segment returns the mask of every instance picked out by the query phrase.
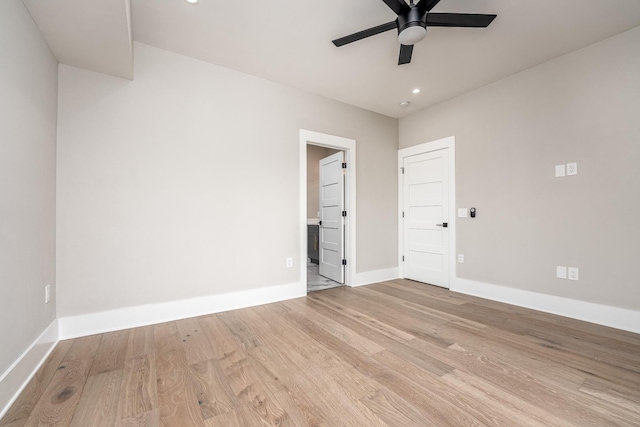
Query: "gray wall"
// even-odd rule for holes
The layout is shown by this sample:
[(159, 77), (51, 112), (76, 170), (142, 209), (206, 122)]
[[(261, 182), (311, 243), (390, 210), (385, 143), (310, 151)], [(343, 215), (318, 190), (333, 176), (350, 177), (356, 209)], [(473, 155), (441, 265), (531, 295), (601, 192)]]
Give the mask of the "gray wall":
[(58, 146), (57, 275), (59, 291), (58, 314), (62, 316), (299, 282), (299, 262), (294, 260), (294, 268), (286, 268), (285, 258), (299, 255), (299, 128), (355, 139), (357, 143), (357, 272), (396, 267), (397, 238), (397, 120), (237, 72), (141, 44), (135, 44), (135, 78), (133, 82), (61, 65)]
[[(404, 148), (451, 135), (456, 137), (457, 207), (477, 207), (477, 219), (458, 219), (457, 252), (465, 255), (465, 264), (457, 264), (457, 275), (462, 278), (631, 309), (640, 309), (640, 227), (638, 219), (640, 210), (640, 27), (564, 56), (406, 118), (400, 120), (400, 147)], [(579, 267), (581, 279), (576, 282), (554, 278), (556, 265)], [(555, 179), (554, 165), (577, 161), (579, 175)]]
[(48, 283), (55, 287), (55, 172), (57, 81), (57, 63), (25, 8), (21, 0), (2, 0), (0, 4), (0, 341), (0, 376), (29, 346), (55, 318), (55, 299), (45, 306), (44, 287)]

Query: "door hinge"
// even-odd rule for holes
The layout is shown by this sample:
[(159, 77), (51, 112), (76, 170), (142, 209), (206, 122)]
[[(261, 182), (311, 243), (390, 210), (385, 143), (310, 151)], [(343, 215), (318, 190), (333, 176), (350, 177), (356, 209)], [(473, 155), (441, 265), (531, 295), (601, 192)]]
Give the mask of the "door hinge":
[(345, 162), (342, 163), (342, 168), (345, 169), (347, 168), (347, 163)]
[(406, 173), (405, 172), (405, 171), (404, 167), (401, 167), (400, 169), (402, 174)]
[(347, 211), (342, 211), (342, 216), (345, 217), (347, 216)]
[(319, 223), (320, 227), (322, 225), (322, 221), (320, 219)]
[(403, 255), (402, 257), (402, 261), (404, 262), (405, 261), (405, 257)]
[(345, 259), (342, 260), (342, 265), (345, 266), (347, 265), (347, 260)]
[(402, 218), (406, 217), (405, 216), (405, 212), (402, 212)]

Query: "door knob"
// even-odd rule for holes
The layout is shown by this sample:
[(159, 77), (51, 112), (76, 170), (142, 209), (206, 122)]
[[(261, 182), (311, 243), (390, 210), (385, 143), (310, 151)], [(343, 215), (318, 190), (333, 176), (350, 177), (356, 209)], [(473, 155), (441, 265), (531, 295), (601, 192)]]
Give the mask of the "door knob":
[(448, 223), (446, 222), (441, 223), (443, 224), (436, 224), (436, 226), (446, 228), (448, 227)]

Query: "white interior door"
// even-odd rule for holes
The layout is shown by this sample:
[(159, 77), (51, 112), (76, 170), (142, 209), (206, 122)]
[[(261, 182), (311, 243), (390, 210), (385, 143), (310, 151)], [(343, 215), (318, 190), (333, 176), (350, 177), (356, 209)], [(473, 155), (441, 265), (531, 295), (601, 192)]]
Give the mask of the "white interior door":
[(344, 219), (343, 215), (344, 205), (344, 174), (343, 170), (344, 152), (338, 152), (319, 161), (320, 181), (320, 217), (319, 274), (342, 284), (344, 283), (344, 266), (342, 262), (344, 258)]
[(403, 191), (403, 237), (404, 277), (433, 285), (449, 288), (449, 217), (449, 149), (442, 149), (404, 158)]

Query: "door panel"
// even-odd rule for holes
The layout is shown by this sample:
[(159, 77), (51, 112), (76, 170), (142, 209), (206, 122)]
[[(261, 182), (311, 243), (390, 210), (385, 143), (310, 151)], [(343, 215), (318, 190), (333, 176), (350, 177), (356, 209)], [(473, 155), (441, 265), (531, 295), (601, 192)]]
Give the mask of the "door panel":
[(404, 277), (410, 279), (448, 288), (449, 284), (449, 229), (442, 225), (448, 222), (449, 203), (448, 170), (448, 148), (404, 158), (403, 164), (404, 168), (403, 183), (403, 209), (404, 213), (403, 226), (404, 246), (403, 250), (404, 256)]
[(319, 164), (320, 176), (320, 253), (319, 274), (339, 283), (344, 283), (344, 267), (342, 263), (344, 256), (344, 218), (342, 214), (344, 207), (344, 174), (342, 166), (344, 159), (344, 152), (339, 152), (320, 160)]

